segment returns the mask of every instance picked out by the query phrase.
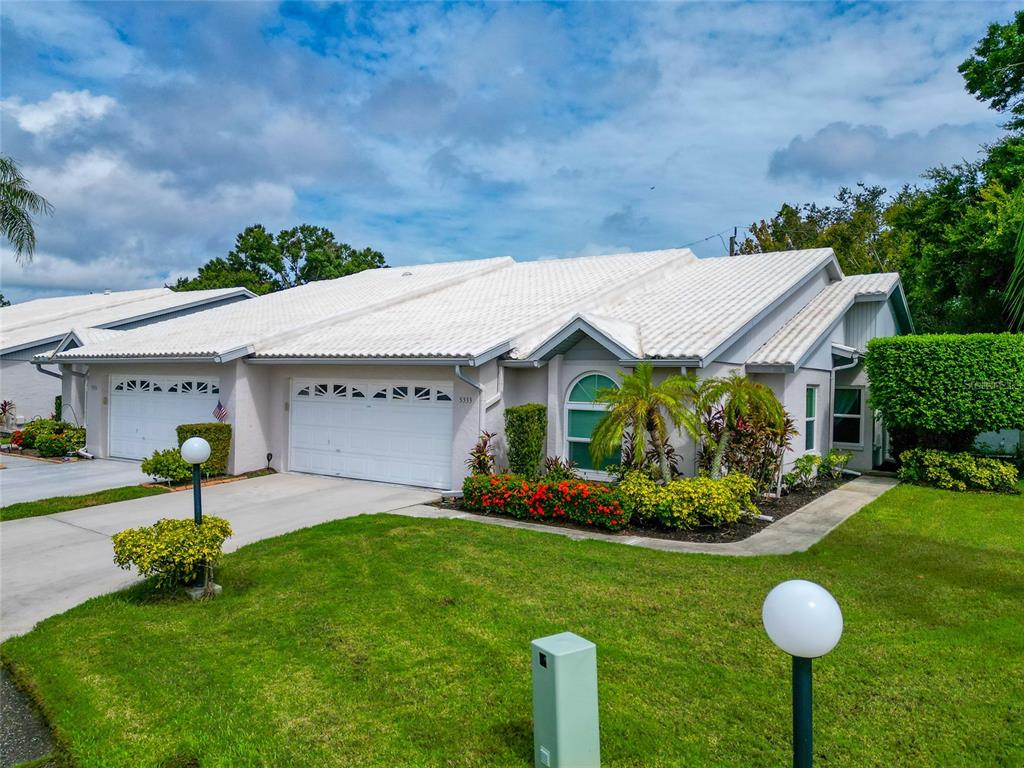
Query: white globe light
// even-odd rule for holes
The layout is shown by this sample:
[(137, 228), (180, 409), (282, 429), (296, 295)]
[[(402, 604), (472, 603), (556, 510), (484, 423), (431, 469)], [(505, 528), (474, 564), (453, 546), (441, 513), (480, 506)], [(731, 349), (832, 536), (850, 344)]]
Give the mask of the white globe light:
[(183, 458), (188, 464), (202, 464), (208, 459), (211, 453), (211, 448), (208, 442), (204, 439), (200, 437), (191, 437), (182, 444), (180, 451)]
[(806, 658), (817, 658), (830, 652), (839, 641), (843, 628), (843, 618), (839, 605), (829, 592), (817, 584), (804, 580), (791, 580), (779, 584), (770, 591), (764, 602), (762, 612), (763, 625), (770, 639), (782, 650), (794, 656)]

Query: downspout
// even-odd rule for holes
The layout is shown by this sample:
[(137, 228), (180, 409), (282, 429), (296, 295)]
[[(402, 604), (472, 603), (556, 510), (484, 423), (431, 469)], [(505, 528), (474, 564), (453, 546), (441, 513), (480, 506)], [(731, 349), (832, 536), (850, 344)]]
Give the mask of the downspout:
[[(43, 368), (44, 363), (33, 362), (33, 364), (40, 373), (59, 379), (63, 379), (63, 374), (53, 372)], [(75, 371), (72, 369), (68, 371), (74, 376), (85, 378), (86, 374), (82, 372)]]
[(483, 385), (467, 377), (463, 372), (461, 364), (455, 364), (454, 369), (456, 377), (473, 388), (479, 393), (478, 400), (478, 425), (477, 436), (483, 431), (484, 414), (483, 409), (484, 405), (483, 400), (483, 395), (484, 389)]

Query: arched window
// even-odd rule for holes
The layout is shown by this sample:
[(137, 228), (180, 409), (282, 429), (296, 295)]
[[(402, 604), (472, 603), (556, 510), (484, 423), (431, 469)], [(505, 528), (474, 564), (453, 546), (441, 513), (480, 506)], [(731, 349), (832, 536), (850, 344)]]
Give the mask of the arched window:
[(597, 392), (602, 389), (618, 387), (612, 379), (602, 374), (591, 373), (580, 376), (570, 388), (566, 404), (567, 421), (566, 426), (567, 446), (566, 453), (568, 458), (577, 464), (580, 469), (593, 472), (598, 471), (609, 464), (621, 463), (621, 452), (617, 450), (614, 454), (606, 458), (600, 468), (595, 466), (590, 455), (590, 443), (594, 428), (608, 409), (606, 404), (595, 402)]

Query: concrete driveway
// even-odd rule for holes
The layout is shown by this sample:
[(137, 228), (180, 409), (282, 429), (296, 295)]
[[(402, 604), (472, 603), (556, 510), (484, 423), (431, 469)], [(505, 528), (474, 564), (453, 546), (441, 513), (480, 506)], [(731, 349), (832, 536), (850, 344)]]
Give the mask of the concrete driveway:
[(4, 454), (0, 455), (0, 462), (7, 468), (0, 471), (0, 506), (58, 496), (80, 495), (123, 486), (151, 482), (151, 478), (142, 473), (139, 462), (100, 459), (61, 463), (53, 463)]
[[(164, 517), (192, 517), (192, 494), (188, 490), (51, 515), (0, 523), (0, 640), (29, 631), (38, 621), (63, 612), (87, 599), (125, 587), (138, 579), (132, 573), (117, 568), (112, 561), (111, 535), (126, 528), (151, 524)], [(235, 534), (224, 547), (229, 552), (251, 542), (328, 521), (368, 513), (388, 512), (437, 500), (436, 492), (395, 485), (295, 474), (279, 474), (213, 486), (203, 490), (204, 512), (229, 519)]]

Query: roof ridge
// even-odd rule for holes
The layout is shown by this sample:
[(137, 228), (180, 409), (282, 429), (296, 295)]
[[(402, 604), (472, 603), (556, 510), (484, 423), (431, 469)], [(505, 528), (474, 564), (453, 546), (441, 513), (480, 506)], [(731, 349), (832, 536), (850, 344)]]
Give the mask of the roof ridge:
[[(622, 283), (619, 283), (599, 291), (583, 300), (569, 313), (562, 312), (553, 319), (549, 318), (514, 332), (510, 337), (513, 353), (518, 351), (518, 342), (530, 333), (539, 332), (553, 324), (559, 316), (569, 318), (557, 324), (552, 334), (572, 322), (578, 316), (588, 312), (598, 312), (608, 306), (601, 304), (617, 291), (623, 291)], [(637, 290), (642, 290), (655, 272), (664, 268), (683, 269), (696, 263), (698, 257), (689, 248), (667, 249), (657, 251), (644, 251), (619, 255), (660, 254), (674, 254), (640, 271), (636, 278), (638, 282), (625, 289), (623, 295), (628, 295)], [(687, 255), (691, 258), (684, 263), (676, 258), (675, 253)]]
[[(76, 309), (69, 309), (63, 312), (41, 318), (37, 316), (31, 319), (18, 323), (3, 325), (3, 331), (9, 331), (18, 330), (45, 322), (55, 322), (70, 318), (85, 311), (93, 311), (113, 309), (156, 298), (158, 294), (153, 293), (145, 296), (138, 296), (84, 310), (80, 308)], [(160, 295), (164, 295), (164, 291), (173, 293), (172, 289), (165, 287), (146, 289), (137, 289), (141, 291), (160, 291)], [(73, 296), (65, 298), (81, 298)], [(95, 295), (93, 294), (84, 294), (84, 296)]]
[[(514, 266), (518, 263), (511, 257), (506, 256), (477, 260), (464, 260), (462, 261), (478, 261), (483, 265), (480, 269), (466, 273), (455, 275), (448, 279), (428, 285), (401, 296), (388, 296), (373, 304), (340, 312), (291, 329), (250, 340), (250, 346), (258, 344), (264, 347), (313, 331), (321, 327), (357, 316), (371, 313), (402, 304), (463, 283), (476, 278)], [(460, 262), (443, 262), (448, 265)], [(256, 351), (254, 356), (259, 357), (260, 353)]]

